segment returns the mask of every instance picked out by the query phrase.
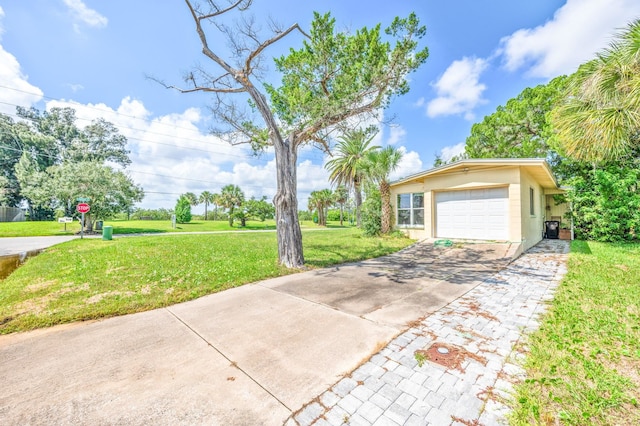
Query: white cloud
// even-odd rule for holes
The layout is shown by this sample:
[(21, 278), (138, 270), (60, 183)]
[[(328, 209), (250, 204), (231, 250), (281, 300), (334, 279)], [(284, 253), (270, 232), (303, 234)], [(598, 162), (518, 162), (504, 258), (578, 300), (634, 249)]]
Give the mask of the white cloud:
[(82, 0), (63, 0), (64, 3), (68, 8), (76, 22), (74, 25), (75, 30), (79, 31), (78, 22), (82, 23), (90, 27), (101, 28), (106, 27), (108, 23), (108, 19), (96, 11), (87, 7)]
[[(15, 105), (32, 106), (42, 99), (43, 93), (38, 87), (34, 86), (28, 82), (28, 76), (22, 73), (20, 64), (14, 55), (8, 52), (0, 44), (0, 86), (2, 86), (2, 90), (0, 90), (0, 113), (11, 115), (15, 114)], [(4, 11), (0, 6), (0, 37), (3, 30), (1, 22), (5, 15)]]
[(530, 29), (521, 29), (502, 39), (499, 51), (502, 55), (505, 68), (511, 72), (528, 67), (528, 76), (550, 78), (560, 75), (574, 72), (580, 64), (594, 58), (596, 53), (608, 45), (617, 29), (625, 27), (632, 19), (640, 14), (640, 3), (636, 0), (567, 0), (566, 4), (556, 11), (552, 19), (540, 26)]
[(487, 66), (487, 60), (480, 58), (474, 58), (464, 57), (463, 59), (455, 61), (450, 65), (437, 82), (433, 84), (438, 97), (430, 101), (427, 106), (427, 115), (432, 118), (440, 116), (463, 114), (467, 120), (473, 120), (473, 109), (478, 105), (485, 102), (481, 95), (487, 87), (483, 84), (479, 83), (480, 76)]
[[(47, 109), (69, 106), (76, 110), (77, 124), (82, 127), (88, 125), (92, 120), (101, 117), (117, 126), (122, 134), (128, 138), (132, 164), (127, 168), (135, 182), (145, 188), (146, 196), (140, 206), (146, 208), (173, 208), (180, 193), (189, 192), (199, 194), (203, 191), (218, 192), (227, 184), (238, 184), (248, 197), (266, 195), (270, 200), (275, 194), (276, 184), (275, 161), (267, 159), (257, 159), (251, 156), (249, 146), (232, 146), (213, 135), (202, 133), (198, 126), (203, 117), (199, 109), (191, 108), (182, 112), (151, 118), (151, 114), (141, 101), (126, 97), (115, 110), (104, 104), (82, 104), (72, 101), (51, 101), (46, 104)], [(325, 181), (323, 187), (327, 187), (328, 178), (324, 175), (315, 179), (316, 183)], [(204, 206), (198, 206), (193, 211), (203, 210)], [(307, 178), (306, 173), (301, 171), (302, 179)], [(310, 167), (322, 169), (322, 165)]]
[(461, 142), (452, 146), (446, 146), (441, 149), (440, 156), (441, 159), (446, 162), (450, 160), (454, 157), (464, 153), (465, 151), (465, 142)]
[(423, 164), (419, 154), (414, 151), (407, 151), (406, 147), (402, 146), (398, 148), (403, 154), (402, 158), (396, 170), (390, 175), (390, 179), (393, 181), (412, 174), (417, 173), (423, 170)]
[(402, 126), (396, 125), (390, 127), (390, 134), (387, 143), (390, 145), (395, 145), (403, 141), (407, 133), (405, 129)]

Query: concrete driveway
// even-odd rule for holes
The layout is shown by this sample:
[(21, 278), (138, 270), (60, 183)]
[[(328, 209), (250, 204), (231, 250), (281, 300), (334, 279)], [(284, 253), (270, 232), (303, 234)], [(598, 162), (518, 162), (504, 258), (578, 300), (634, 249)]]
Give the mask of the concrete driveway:
[(396, 254), (372, 260), (278, 278), (240, 287), (167, 308), (94, 322), (74, 324), (0, 337), (0, 424), (161, 424), (280, 425), (294, 412), (353, 370), (406, 328), (408, 322), (417, 320), (463, 295), (510, 262), (511, 245), (505, 244), (481, 245), (469, 244), (455, 248), (438, 248), (426, 241)]

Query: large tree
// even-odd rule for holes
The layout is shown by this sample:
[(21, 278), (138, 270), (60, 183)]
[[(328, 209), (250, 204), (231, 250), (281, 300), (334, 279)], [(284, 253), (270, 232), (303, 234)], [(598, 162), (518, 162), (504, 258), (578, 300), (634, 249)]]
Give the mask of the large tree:
[(362, 184), (364, 177), (364, 161), (367, 154), (380, 148), (381, 147), (371, 145), (373, 139), (377, 133), (377, 129), (373, 128), (357, 129), (345, 131), (339, 138), (334, 150), (333, 158), (327, 162), (325, 166), (330, 173), (330, 181), (335, 184), (346, 186), (354, 191), (356, 210), (356, 226), (361, 227)]
[(392, 211), (390, 197), (391, 197), (390, 182), (390, 174), (396, 170), (402, 157), (402, 152), (392, 146), (388, 146), (380, 150), (369, 152), (366, 157), (365, 168), (365, 172), (368, 179), (373, 183), (377, 185), (380, 193), (381, 201), (381, 234), (388, 234), (393, 228), (391, 224)]
[[(213, 1), (185, 0), (194, 22), (204, 55), (217, 67), (216, 72), (200, 68), (186, 75), (187, 87), (178, 89), (184, 92), (208, 92), (216, 95), (212, 113), (224, 126), (216, 132), (233, 144), (248, 143), (257, 151), (271, 145), (275, 151), (277, 186), (275, 198), (279, 262), (289, 267), (301, 267), (304, 263), (301, 232), (297, 214), (297, 190), (296, 173), (298, 148), (311, 143), (329, 152), (328, 134), (338, 126), (355, 117), (363, 119), (387, 106), (393, 96), (406, 93), (409, 89), (407, 75), (418, 68), (428, 57), (427, 49), (418, 50), (418, 42), (426, 32), (414, 13), (405, 19), (396, 18), (385, 31), (390, 41), (383, 40), (380, 25), (359, 30), (352, 34), (335, 31), (335, 20), (328, 15), (315, 14), (309, 34), (305, 34), (297, 24), (285, 28), (275, 28), (271, 38), (261, 39), (253, 20), (246, 15), (252, 0), (238, 0), (225, 7)], [(276, 59), (276, 68), (282, 75), (281, 86), (266, 84), (261, 64), (265, 49), (295, 31), (305, 37), (302, 48), (290, 50), (289, 54)], [(223, 50), (214, 51), (209, 41), (209, 31), (217, 32), (213, 37), (226, 37), (231, 51), (228, 60), (222, 57)], [(233, 21), (233, 13), (239, 25), (233, 28), (225, 23)], [(242, 108), (248, 101), (249, 109)]]
[(86, 229), (91, 231), (94, 220), (104, 219), (116, 213), (129, 210), (135, 202), (141, 201), (144, 195), (143, 189), (138, 186), (123, 171), (117, 171), (112, 168), (97, 161), (79, 162), (67, 162), (53, 166), (42, 172), (35, 169), (33, 161), (29, 161), (28, 157), (25, 153), (16, 169), (21, 185), (25, 194), (35, 205), (64, 209), (65, 213), (70, 216), (74, 213), (78, 197), (88, 197), (91, 210), (86, 219)]
[(547, 117), (549, 113), (561, 98), (568, 78), (562, 75), (546, 84), (524, 89), (519, 95), (511, 99), (503, 106), (498, 106), (495, 112), (484, 117), (482, 121), (473, 125), (465, 144), (465, 151), (461, 158), (549, 158), (551, 148), (549, 143), (553, 134), (551, 126)]
[(583, 65), (571, 78), (564, 102), (553, 111), (552, 120), (558, 134), (558, 138), (568, 155), (581, 160), (596, 161), (621, 158), (640, 144), (640, 18), (629, 24), (627, 29), (619, 34), (607, 49), (598, 54), (597, 58)]

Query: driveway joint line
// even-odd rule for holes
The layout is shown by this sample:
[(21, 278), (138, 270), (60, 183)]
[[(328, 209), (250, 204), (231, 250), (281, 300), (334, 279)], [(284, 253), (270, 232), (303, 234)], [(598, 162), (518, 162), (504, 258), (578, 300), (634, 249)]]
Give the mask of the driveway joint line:
[(225, 354), (213, 344), (207, 340), (204, 336), (199, 333), (176, 314), (168, 308), (164, 308), (168, 312), (188, 329), (207, 344), (208, 346), (212, 348), (224, 358), (234, 367), (243, 373), (247, 377), (267, 393), (279, 403), (286, 409), (290, 412), (294, 412), (286, 404), (260, 383), (234, 361), (232, 360)]

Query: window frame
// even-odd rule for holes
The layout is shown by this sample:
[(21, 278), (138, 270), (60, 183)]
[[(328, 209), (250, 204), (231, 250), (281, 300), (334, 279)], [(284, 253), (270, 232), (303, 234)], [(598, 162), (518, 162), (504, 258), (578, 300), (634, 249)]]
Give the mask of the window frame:
[[(425, 208), (424, 204), (425, 200), (425, 193), (417, 192), (411, 192), (409, 193), (398, 193), (396, 197), (396, 225), (398, 228), (402, 228), (406, 229), (411, 228), (424, 229), (425, 225)], [(401, 211), (409, 211), (409, 224), (403, 224), (399, 223)], [(401, 205), (400, 201), (400, 197), (409, 195), (409, 207), (405, 208), (400, 207)], [(414, 196), (418, 195), (422, 198), (422, 207), (414, 207)], [(415, 222), (416, 216), (415, 212), (420, 211), (422, 212), (422, 223), (417, 225)]]
[(530, 212), (530, 216), (534, 217), (536, 216), (535, 211), (535, 190), (533, 187), (529, 187), (529, 192)]

